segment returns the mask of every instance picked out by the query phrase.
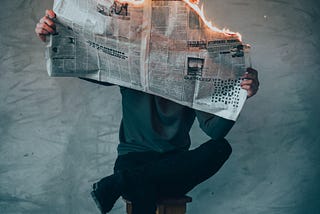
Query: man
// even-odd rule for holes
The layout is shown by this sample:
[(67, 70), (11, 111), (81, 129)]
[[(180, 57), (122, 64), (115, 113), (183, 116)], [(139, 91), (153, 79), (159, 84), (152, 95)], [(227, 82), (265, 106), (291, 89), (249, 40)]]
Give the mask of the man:
[[(231, 154), (231, 146), (224, 138), (232, 127), (235, 122), (214, 115), (189, 108), (157, 96), (134, 90), (128, 88), (120, 87), (122, 98), (123, 116), (119, 132), (120, 143), (118, 147), (118, 157), (115, 164), (113, 174), (102, 179), (93, 185), (92, 196), (100, 211), (104, 214), (110, 211), (117, 199), (121, 196), (132, 201), (133, 207), (133, 214), (154, 214), (156, 209), (156, 199), (163, 197), (184, 195), (197, 185), (214, 175), (222, 166)], [(55, 13), (51, 10), (47, 10), (45, 16), (41, 18), (35, 29), (37, 35), (42, 41), (46, 41), (46, 36), (55, 33), (55, 25), (54, 21)], [(191, 144), (189, 132), (196, 117), (201, 128), (212, 139), (193, 150), (188, 150)], [(257, 92), (259, 84), (257, 71), (248, 67), (240, 86), (247, 91), (249, 98)], [(111, 84), (89, 80), (106, 86)]]

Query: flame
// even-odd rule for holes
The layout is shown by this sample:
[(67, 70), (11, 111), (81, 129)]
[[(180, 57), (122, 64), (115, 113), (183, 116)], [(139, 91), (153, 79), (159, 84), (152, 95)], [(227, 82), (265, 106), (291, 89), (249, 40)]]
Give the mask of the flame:
[(220, 29), (213, 25), (214, 24), (210, 21), (208, 21), (204, 13), (204, 9), (202, 4), (201, 8), (198, 6), (199, 2), (199, 0), (182, 0), (191, 7), (201, 18), (204, 23), (205, 23), (207, 27), (213, 31), (222, 33), (228, 36), (237, 36), (240, 41), (242, 41), (242, 37), (240, 33), (238, 32), (233, 32), (226, 28)]
[[(207, 27), (213, 31), (224, 34), (227, 36), (234, 36), (238, 37), (239, 40), (242, 41), (242, 37), (240, 33), (238, 32), (233, 32), (226, 28), (220, 29), (213, 25), (214, 24), (210, 21), (208, 21), (204, 13), (204, 11), (203, 4), (200, 9), (199, 4), (200, 0), (181, 0), (184, 2), (192, 8), (200, 17)], [(128, 3), (136, 5), (140, 5), (144, 3), (145, 0), (117, 0), (121, 3)]]

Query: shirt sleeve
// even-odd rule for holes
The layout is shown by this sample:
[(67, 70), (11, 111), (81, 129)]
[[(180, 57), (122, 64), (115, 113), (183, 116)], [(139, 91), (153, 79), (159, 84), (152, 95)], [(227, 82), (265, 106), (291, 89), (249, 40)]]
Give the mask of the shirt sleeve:
[(228, 133), (234, 125), (235, 121), (230, 120), (220, 117), (216, 115), (196, 110), (196, 116), (199, 122), (200, 128), (210, 137), (214, 140), (220, 140), (224, 138)]

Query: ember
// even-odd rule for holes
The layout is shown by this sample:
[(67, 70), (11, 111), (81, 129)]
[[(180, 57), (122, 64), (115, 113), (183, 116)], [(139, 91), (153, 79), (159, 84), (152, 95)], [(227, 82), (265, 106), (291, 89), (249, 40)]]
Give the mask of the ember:
[[(242, 37), (240, 33), (238, 32), (233, 32), (226, 28), (220, 29), (213, 25), (211, 21), (207, 20), (204, 13), (203, 4), (200, 9), (199, 4), (200, 0), (181, 0), (184, 2), (188, 5), (199, 15), (202, 20), (206, 25), (209, 28), (213, 31), (223, 33), (228, 36), (237, 36), (240, 41), (242, 41)], [(122, 3), (126, 3), (138, 5), (143, 4), (145, 0), (117, 0)]]

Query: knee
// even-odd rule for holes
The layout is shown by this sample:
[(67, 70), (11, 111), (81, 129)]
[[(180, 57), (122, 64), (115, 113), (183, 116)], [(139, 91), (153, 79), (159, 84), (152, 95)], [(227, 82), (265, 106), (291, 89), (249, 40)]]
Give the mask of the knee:
[(211, 152), (215, 154), (220, 160), (225, 161), (229, 158), (232, 153), (232, 148), (228, 141), (226, 139), (223, 139), (219, 140), (211, 140), (208, 142), (211, 148), (210, 147)]
[(232, 153), (232, 148), (230, 144), (227, 140), (223, 139), (223, 143), (222, 143), (224, 147), (223, 150), (225, 154), (227, 159), (229, 158)]

